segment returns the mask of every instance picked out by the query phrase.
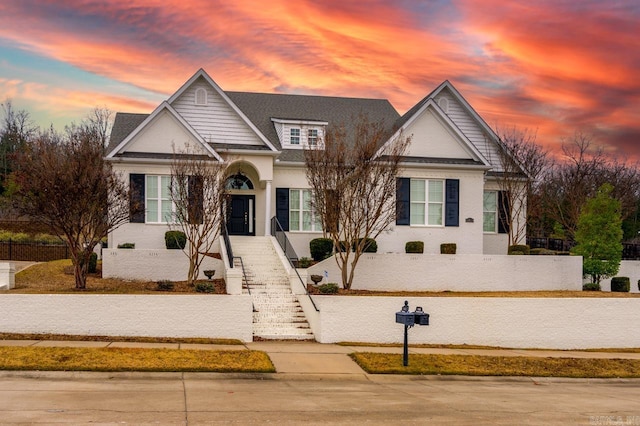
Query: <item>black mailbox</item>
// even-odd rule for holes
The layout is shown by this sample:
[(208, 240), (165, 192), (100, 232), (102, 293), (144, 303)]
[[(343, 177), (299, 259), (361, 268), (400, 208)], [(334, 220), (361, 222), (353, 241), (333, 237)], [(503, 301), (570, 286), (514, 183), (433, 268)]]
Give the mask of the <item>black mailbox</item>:
[(412, 326), (416, 324), (415, 317), (414, 313), (400, 311), (402, 312), (396, 312), (396, 323), (402, 324), (406, 326)]
[(414, 313), (414, 323), (418, 325), (429, 325), (429, 314), (424, 312), (423, 311), (422, 307), (416, 307), (416, 309)]

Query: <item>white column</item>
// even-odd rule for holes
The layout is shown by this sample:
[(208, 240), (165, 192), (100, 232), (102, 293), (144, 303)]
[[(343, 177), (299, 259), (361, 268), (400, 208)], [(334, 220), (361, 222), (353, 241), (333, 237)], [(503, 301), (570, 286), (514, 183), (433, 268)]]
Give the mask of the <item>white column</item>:
[(272, 194), (271, 185), (272, 181), (267, 179), (265, 189), (266, 193), (265, 200), (265, 236), (271, 236), (270, 230), (271, 212), (271, 206)]

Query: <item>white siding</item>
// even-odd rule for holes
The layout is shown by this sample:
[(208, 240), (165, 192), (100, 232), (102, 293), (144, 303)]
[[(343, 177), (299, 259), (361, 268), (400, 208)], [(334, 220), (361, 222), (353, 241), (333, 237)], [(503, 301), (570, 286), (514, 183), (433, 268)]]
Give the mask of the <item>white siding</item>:
[(489, 137), (466, 110), (448, 90), (444, 90), (438, 95), (438, 99), (442, 97), (448, 100), (448, 110), (447, 114), (458, 127), (494, 167), (494, 171), (501, 171), (500, 160), (496, 145), (491, 141)]
[(431, 108), (427, 108), (405, 131), (405, 135), (412, 135), (412, 141), (408, 149), (407, 156), (418, 157), (448, 158), (463, 159), (468, 159), (473, 158), (469, 152), (465, 148), (451, 129), (435, 116)]
[[(235, 144), (265, 145), (255, 133), (227, 103), (217, 91), (206, 82), (203, 78), (199, 78), (189, 87), (171, 104), (176, 110), (207, 142)], [(207, 92), (207, 105), (195, 105), (195, 90), (203, 87)]]

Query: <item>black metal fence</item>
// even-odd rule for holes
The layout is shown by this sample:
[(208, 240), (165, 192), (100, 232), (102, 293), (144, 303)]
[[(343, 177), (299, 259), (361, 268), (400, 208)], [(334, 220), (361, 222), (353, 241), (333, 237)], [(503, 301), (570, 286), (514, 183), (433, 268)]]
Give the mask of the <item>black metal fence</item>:
[[(569, 252), (576, 244), (575, 242), (566, 240), (549, 238), (527, 238), (527, 244), (532, 248), (543, 248), (560, 252)], [(627, 243), (622, 243), (623, 247), (622, 260), (640, 260), (640, 244)]]
[(0, 260), (28, 261), (36, 261), (40, 262), (53, 260), (66, 259), (70, 257), (70, 253), (67, 244), (51, 244), (28, 242), (17, 242), (11, 240), (0, 242)]

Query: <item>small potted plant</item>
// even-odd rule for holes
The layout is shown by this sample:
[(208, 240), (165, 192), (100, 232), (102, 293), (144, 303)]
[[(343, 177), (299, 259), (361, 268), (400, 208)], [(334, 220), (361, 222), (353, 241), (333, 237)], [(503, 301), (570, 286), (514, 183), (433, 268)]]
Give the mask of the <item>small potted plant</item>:
[(322, 281), (324, 276), (316, 274), (312, 274), (311, 276), (310, 274), (310, 279), (313, 281), (314, 285), (318, 285), (318, 283)]
[(208, 280), (212, 280), (212, 278), (215, 274), (215, 270), (204, 270), (203, 272), (208, 279)]

